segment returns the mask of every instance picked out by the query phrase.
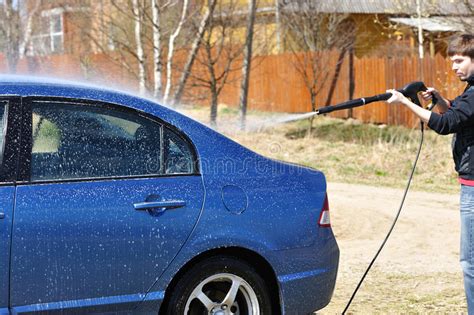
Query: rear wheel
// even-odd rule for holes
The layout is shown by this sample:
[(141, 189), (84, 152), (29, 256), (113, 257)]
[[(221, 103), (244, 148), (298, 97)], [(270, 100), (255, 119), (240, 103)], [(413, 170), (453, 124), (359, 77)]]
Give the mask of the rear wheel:
[(225, 315), (232, 314), (245, 315), (247, 314), (251, 315), (272, 314), (270, 296), (264, 281), (252, 266), (241, 260), (232, 257), (224, 256), (218, 256), (201, 262), (187, 271), (181, 278), (174, 288), (167, 306), (166, 314), (206, 314)]

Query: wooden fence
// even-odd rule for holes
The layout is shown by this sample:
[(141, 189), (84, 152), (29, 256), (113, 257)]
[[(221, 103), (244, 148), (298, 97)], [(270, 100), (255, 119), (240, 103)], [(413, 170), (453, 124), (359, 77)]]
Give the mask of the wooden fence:
[[(461, 92), (464, 86), (452, 72), (450, 60), (438, 54), (435, 58), (427, 57), (420, 61), (417, 57), (391, 58), (354, 58), (354, 67), (355, 87), (353, 99), (382, 93), (391, 88), (400, 88), (410, 82), (421, 80), (428, 86), (436, 86), (446, 97), (453, 98)], [(311, 110), (310, 96), (299, 73), (295, 69), (292, 55), (283, 55), (260, 57), (264, 59), (256, 61), (257, 66), (253, 69), (249, 94), (251, 108), (267, 111), (298, 112), (307, 112)], [(414, 126), (418, 120), (407, 110), (402, 106), (391, 106), (383, 102), (379, 102), (353, 109), (353, 118), (368, 122), (397, 125)], [(332, 99), (331, 104), (335, 104), (349, 100), (349, 64), (347, 55), (343, 62)], [(222, 101), (233, 106), (238, 100), (238, 84), (224, 90)], [(330, 79), (326, 83), (317, 98), (317, 107), (325, 106), (329, 91)], [(349, 118), (349, 110), (330, 113), (334, 117)], [(333, 52), (328, 66), (334, 69), (339, 54)], [(334, 73), (333, 69), (330, 73), (331, 79)]]
[[(434, 58), (426, 57), (420, 61), (417, 57), (387, 58), (366, 57), (362, 58), (354, 57), (354, 73), (355, 83), (354, 98), (383, 93), (390, 88), (400, 88), (411, 81), (422, 80), (428, 86), (435, 86), (452, 99), (462, 90), (463, 86), (451, 70), (450, 60), (438, 55)], [(295, 70), (294, 55), (290, 54), (255, 57), (251, 74), (249, 96), (249, 109), (284, 112), (307, 112), (311, 110), (310, 97), (300, 73)], [(18, 66), (18, 73), (27, 73), (44, 74), (67, 78), (85, 78), (100, 82), (114, 83), (136, 88), (137, 82), (135, 78), (104, 55), (96, 54), (80, 60), (76, 55), (56, 55), (34, 60), (21, 60)], [(353, 117), (367, 122), (413, 126), (418, 122), (403, 106), (390, 106), (382, 101), (352, 110)], [(349, 99), (349, 65), (347, 55), (343, 62), (331, 103), (335, 104)], [(232, 106), (238, 106), (241, 71), (236, 71), (230, 75), (230, 83), (224, 88), (220, 97), (220, 102)], [(317, 107), (325, 105), (339, 52), (328, 52), (329, 79), (317, 97)], [(189, 87), (187, 95), (207, 95), (205, 90)], [(347, 117), (350, 113), (346, 110), (330, 114), (335, 117)], [(187, 98), (187, 102), (196, 102), (205, 105), (209, 103), (204, 97), (199, 100)], [(0, 56), (0, 71), (5, 72), (7, 68), (5, 59)], [(196, 63), (194, 71), (206, 74), (204, 67)]]

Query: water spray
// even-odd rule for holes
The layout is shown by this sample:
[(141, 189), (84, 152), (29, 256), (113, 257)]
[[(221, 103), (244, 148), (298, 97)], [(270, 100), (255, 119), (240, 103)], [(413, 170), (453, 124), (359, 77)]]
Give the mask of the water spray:
[[(393, 230), (398, 219), (404, 204), (416, 167), (420, 154), (424, 138), (424, 125), (422, 121), (420, 124), (421, 136), (419, 147), (417, 153), (399, 208), (391, 226), (381, 245), (370, 263), (350, 298), (342, 314), (345, 314), (348, 309), (358, 290), (362, 284), (365, 278), (387, 241)], [(361, 98), (334, 105), (321, 108), (313, 112), (307, 114), (312, 114), (304, 118), (310, 117), (314, 115), (319, 115), (329, 113), (333, 111), (352, 108), (362, 106), (374, 102), (388, 100), (392, 95), (392, 93), (384, 93), (373, 96)], [(424, 83), (420, 81), (416, 81), (408, 84), (404, 88), (397, 90), (400, 92), (406, 97), (419, 106), (421, 106), (418, 96), (418, 93), (428, 90), (427, 89)], [(436, 96), (432, 95), (432, 101), (427, 109), (432, 110), (437, 102)]]

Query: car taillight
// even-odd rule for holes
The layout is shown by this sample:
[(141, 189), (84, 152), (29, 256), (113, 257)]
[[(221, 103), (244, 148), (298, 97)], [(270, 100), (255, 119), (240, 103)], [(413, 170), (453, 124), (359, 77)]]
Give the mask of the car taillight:
[(329, 207), (327, 194), (326, 194), (323, 206), (319, 219), (318, 224), (322, 227), (329, 227), (331, 226), (330, 221)]

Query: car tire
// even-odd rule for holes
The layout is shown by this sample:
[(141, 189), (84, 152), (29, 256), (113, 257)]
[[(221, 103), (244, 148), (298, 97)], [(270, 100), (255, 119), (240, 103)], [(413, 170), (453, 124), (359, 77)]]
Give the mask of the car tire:
[(229, 314), (272, 315), (272, 306), (270, 296), (264, 280), (251, 265), (237, 258), (226, 256), (218, 256), (204, 260), (185, 272), (172, 290), (166, 309), (165, 314)]

